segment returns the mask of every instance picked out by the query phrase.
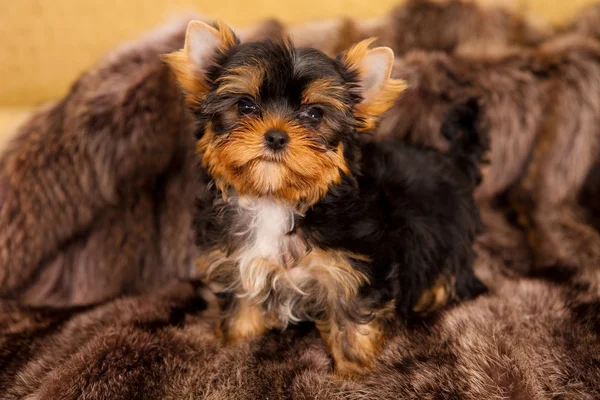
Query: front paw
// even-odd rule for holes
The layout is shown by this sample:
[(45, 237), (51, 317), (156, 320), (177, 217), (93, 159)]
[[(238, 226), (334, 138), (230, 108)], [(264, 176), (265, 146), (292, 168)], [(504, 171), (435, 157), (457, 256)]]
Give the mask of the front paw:
[(419, 298), (416, 304), (413, 306), (412, 311), (417, 314), (423, 316), (427, 316), (443, 308), (454, 296), (454, 291), (455, 279), (440, 275), (432, 287), (424, 291)]
[(364, 330), (359, 328), (347, 333), (347, 338), (332, 345), (331, 351), (334, 359), (335, 373), (340, 376), (347, 377), (352, 377), (364, 375), (373, 369), (376, 359), (379, 355), (382, 349), (384, 340), (383, 333), (378, 329), (364, 325)]
[(263, 335), (268, 330), (269, 326), (267, 317), (263, 309), (258, 304), (254, 304), (245, 299), (239, 299), (233, 306), (229, 315), (224, 318), (218, 330), (218, 337), (222, 343), (227, 345), (232, 344), (236, 344), (254, 339)]
[(329, 322), (323, 322), (317, 323), (317, 327), (333, 358), (334, 362), (336, 375), (346, 378), (359, 376), (369, 372), (374, 367), (376, 359), (381, 352), (385, 342), (384, 325), (380, 319), (376, 319), (366, 324), (347, 323), (343, 326)]

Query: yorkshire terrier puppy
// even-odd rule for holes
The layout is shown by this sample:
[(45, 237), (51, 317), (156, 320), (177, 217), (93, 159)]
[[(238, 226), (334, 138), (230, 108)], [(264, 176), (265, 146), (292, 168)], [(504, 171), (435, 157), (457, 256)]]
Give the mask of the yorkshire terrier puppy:
[(471, 193), (479, 179), (478, 162), (482, 145), (469, 127), (459, 130), (463, 113), (459, 110), (449, 117), (444, 133), (453, 140), (454, 150), (448, 156), (431, 149), (406, 146), (398, 141), (379, 142), (369, 139), (368, 133), (405, 88), (405, 82), (390, 78), (394, 56), (390, 48), (369, 48), (370, 40), (360, 42), (335, 60), (312, 48), (297, 48), (287, 40), (240, 44), (231, 30), (219, 22), (214, 27), (194, 21), (188, 27), (184, 49), (164, 56), (184, 90), (186, 101), (197, 121), (197, 150), (213, 186), (198, 203), (197, 243), (203, 255), (197, 260), (207, 282), (223, 299), (223, 316), (219, 331), (227, 343), (256, 337), (271, 329), (302, 321), (314, 321), (332, 355), (339, 373), (358, 373), (371, 366), (384, 343), (385, 328), (396, 316), (426, 315), (455, 300), (470, 298), (486, 290), (472, 272), (472, 242), (479, 226), (478, 213)]

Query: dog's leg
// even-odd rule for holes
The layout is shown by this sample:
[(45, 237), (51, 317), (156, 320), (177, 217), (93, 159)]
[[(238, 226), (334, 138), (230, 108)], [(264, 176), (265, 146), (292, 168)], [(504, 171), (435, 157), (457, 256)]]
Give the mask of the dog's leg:
[(268, 319), (261, 305), (253, 302), (245, 298), (239, 298), (234, 300), (222, 321), (218, 335), (222, 335), (222, 340), (226, 343), (238, 343), (258, 337), (264, 334), (273, 325), (268, 323)]
[(412, 311), (420, 315), (427, 315), (445, 306), (450, 299), (454, 297), (454, 279), (448, 279), (441, 275), (431, 288), (426, 290), (422, 293)]
[(394, 304), (392, 302), (385, 307), (375, 313), (375, 317), (369, 323), (361, 324), (350, 320), (346, 317), (338, 315), (333, 315), (324, 320), (317, 321), (316, 325), (334, 361), (336, 373), (343, 375), (358, 375), (370, 370), (373, 366), (376, 358), (380, 353), (385, 343), (385, 328), (394, 313)]

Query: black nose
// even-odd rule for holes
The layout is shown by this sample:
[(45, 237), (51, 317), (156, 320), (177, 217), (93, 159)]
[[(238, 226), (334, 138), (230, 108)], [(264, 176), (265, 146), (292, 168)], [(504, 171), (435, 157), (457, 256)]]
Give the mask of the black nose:
[(278, 151), (284, 149), (289, 141), (289, 136), (284, 132), (277, 130), (269, 130), (264, 134), (264, 139), (268, 147), (274, 151)]

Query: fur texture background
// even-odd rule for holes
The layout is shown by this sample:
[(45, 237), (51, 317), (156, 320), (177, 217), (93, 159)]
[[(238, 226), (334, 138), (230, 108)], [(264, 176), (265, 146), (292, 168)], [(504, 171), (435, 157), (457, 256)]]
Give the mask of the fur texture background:
[(391, 135), (445, 149), (448, 144), (438, 132), (449, 106), (470, 99), (477, 99), (484, 110), (482, 129), (489, 130), (491, 142), (490, 164), (483, 182), (477, 190), (476, 197), (482, 202), (493, 202), (504, 196), (519, 216), (519, 223), (527, 232), (535, 253), (537, 265), (550, 265), (558, 263), (574, 266), (596, 266), (600, 261), (600, 235), (586, 223), (593, 211), (581, 206), (580, 195), (586, 188), (597, 184), (597, 179), (590, 180), (589, 176), (597, 164), (599, 148), (600, 99), (597, 95), (600, 85), (600, 43), (588, 36), (575, 33), (563, 33), (531, 49), (506, 49), (493, 55), (414, 51), (399, 60), (395, 64), (399, 75), (409, 82), (410, 89), (388, 113), (379, 130), (381, 136)]
[[(301, 326), (234, 347), (220, 348), (212, 337), (217, 318), (214, 299), (202, 285), (193, 282), (192, 205), (205, 192), (196, 176), (191, 123), (175, 83), (157, 55), (181, 48), (185, 22), (112, 53), (77, 82), (65, 100), (41, 110), (25, 124), (0, 159), (0, 347), (0, 399), (112, 398), (359, 399), (419, 398), (520, 399), (572, 398), (593, 399), (600, 398), (600, 275), (594, 258), (579, 258), (579, 254), (596, 254), (597, 178), (595, 138), (597, 134), (599, 45), (584, 23), (575, 21), (569, 29), (519, 52), (503, 46), (498, 54), (476, 54), (439, 45), (436, 53), (412, 52), (398, 60), (399, 70), (414, 85), (380, 129), (411, 141), (446, 147), (439, 133), (439, 117), (452, 103), (475, 97), (485, 109), (484, 124), (492, 139), (491, 165), (478, 196), (487, 230), (476, 241), (476, 271), (491, 293), (453, 308), (431, 320), (397, 327), (373, 373), (353, 382), (336, 377), (322, 340), (311, 326)], [(538, 246), (531, 233), (585, 232), (569, 240), (555, 240), (553, 248)], [(288, 29), (272, 20), (241, 36), (246, 39), (272, 35)], [(562, 225), (540, 226), (554, 219), (543, 216), (561, 215)], [(580, 245), (589, 252), (563, 250), (568, 244)]]
[(492, 290), (490, 294), (450, 310), (436, 321), (397, 329), (396, 335), (387, 345), (373, 372), (357, 382), (342, 380), (332, 375), (332, 365), (322, 341), (314, 329), (299, 327), (269, 334), (255, 342), (220, 349), (213, 339), (213, 332), (217, 319), (215, 312), (198, 293), (202, 293), (192, 283), (174, 282), (149, 295), (116, 300), (94, 308), (78, 310), (30, 309), (8, 301), (1, 305), (0, 367), (0, 387), (4, 399), (75, 399), (84, 396), (91, 399), (182, 398), (249, 399), (388, 399), (393, 398), (544, 399), (551, 398), (596, 399), (600, 394), (600, 344), (598, 337), (600, 327), (597, 277), (586, 281), (579, 278), (555, 282), (545, 279), (508, 278), (494, 259), (482, 254), (477, 270)]
[(333, 20), (325, 20), (286, 28), (298, 45), (306, 45), (317, 48), (329, 55), (334, 56), (354, 43), (367, 38), (376, 37), (375, 45), (390, 46), (398, 57), (414, 49), (435, 50), (447, 52), (463, 51), (480, 54), (496, 52), (499, 48), (512, 47), (526, 47), (535, 46), (551, 36), (554, 29), (548, 24), (528, 20), (522, 16), (501, 8), (481, 7), (471, 1), (457, 0), (409, 0), (396, 7), (386, 16), (371, 20), (355, 20), (348, 18)]

